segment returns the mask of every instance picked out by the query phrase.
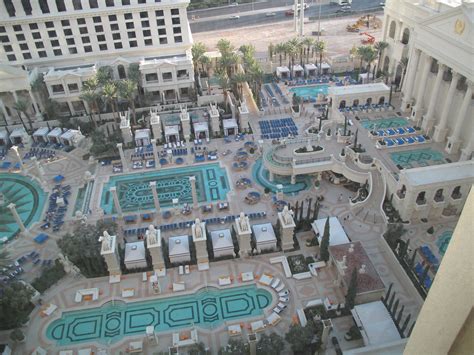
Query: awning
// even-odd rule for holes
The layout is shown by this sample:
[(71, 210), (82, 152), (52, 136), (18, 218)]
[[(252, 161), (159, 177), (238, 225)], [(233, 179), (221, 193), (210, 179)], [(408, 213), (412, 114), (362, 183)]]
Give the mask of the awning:
[(65, 178), (65, 177), (61, 175), (58, 175), (54, 177), (54, 181), (56, 182), (60, 182), (64, 180)]
[(136, 221), (137, 217), (135, 216), (125, 216), (124, 219), (126, 222), (131, 222)]
[(49, 237), (47, 234), (43, 233), (42, 233), (38, 235), (34, 238), (34, 241), (39, 244), (41, 244), (45, 242)]

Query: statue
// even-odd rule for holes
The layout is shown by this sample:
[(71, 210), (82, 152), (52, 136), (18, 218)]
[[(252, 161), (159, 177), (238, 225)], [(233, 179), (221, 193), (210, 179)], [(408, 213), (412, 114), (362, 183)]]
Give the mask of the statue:
[(147, 242), (148, 245), (152, 245), (157, 243), (158, 242), (157, 237), (157, 231), (154, 226), (155, 225), (151, 224), (146, 232)]
[(201, 238), (202, 236), (201, 222), (200, 222), (199, 218), (196, 218), (195, 223), (195, 230), (194, 228), (196, 238)]
[(99, 242), (102, 242), (102, 251), (110, 251), (112, 248), (112, 244), (111, 246), (112, 239), (110, 235), (107, 231), (104, 231), (102, 236), (99, 237)]
[(292, 222), (292, 213), (289, 211), (288, 206), (285, 205), (282, 212), (282, 217), (285, 224), (291, 224)]
[(239, 221), (241, 231), (248, 231), (248, 226), (246, 222), (246, 218), (244, 212), (241, 212), (240, 215), (240, 223)]

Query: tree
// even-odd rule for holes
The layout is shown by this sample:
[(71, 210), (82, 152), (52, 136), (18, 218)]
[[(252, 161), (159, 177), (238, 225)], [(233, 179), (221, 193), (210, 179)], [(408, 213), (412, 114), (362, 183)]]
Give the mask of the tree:
[(219, 85), (222, 89), (224, 94), (224, 103), (228, 102), (227, 101), (227, 92), (230, 86), (230, 81), (229, 77), (225, 71), (218, 73), (217, 79), (218, 78)]
[[(30, 131), (33, 131), (32, 121), (30, 116), (28, 112), (29, 108), (29, 104), (26, 100), (22, 99), (17, 99), (19, 100), (14, 103), (13, 107), (18, 113), (23, 124), (23, 120), (21, 118), (21, 114), (23, 114), (27, 119), (30, 129)], [(25, 129), (26, 131), (26, 126)]]
[(375, 43), (374, 48), (376, 49), (378, 57), (377, 67), (377, 71), (381, 70), (380, 69), (382, 56), (383, 52), (389, 45), (387, 42), (383, 41), (379, 41)]
[(107, 137), (102, 130), (96, 130), (92, 132), (91, 137), (92, 141), (92, 145), (90, 149), (90, 153), (96, 157), (105, 156), (115, 155), (118, 153), (117, 144), (122, 142), (122, 139), (120, 131), (114, 132)]
[(29, 318), (29, 314), (31, 310), (31, 305), (30, 301), (33, 294), (33, 290), (22, 283), (18, 282), (14, 282), (6, 286), (2, 286), (2, 297), (0, 297), (0, 329), (4, 330), (19, 327), (26, 323)]
[(137, 86), (137, 88), (140, 83), (141, 73), (140, 74), (139, 64), (137, 63), (130, 63), (128, 67), (128, 71), (127, 75), (128, 79), (135, 83)]
[(319, 75), (323, 74), (322, 73), (322, 60), (323, 56), (326, 51), (326, 42), (322, 41), (317, 41), (314, 46), (315, 51), (319, 56)]
[(105, 100), (106, 104), (110, 104), (110, 105), (112, 109), (114, 118), (118, 119), (117, 110), (118, 89), (117, 84), (116, 82), (111, 81), (104, 84), (102, 91), (102, 94)]
[(201, 63), (202, 71), (206, 73), (207, 77), (210, 77), (210, 73), (209, 73), (211, 66), (211, 61), (210, 57), (206, 56), (207, 55), (202, 55), (199, 60), (200, 65)]
[(190, 346), (188, 350), (189, 354), (190, 355), (206, 355), (206, 350), (205, 346), (203, 342), (198, 342), (200, 343), (196, 343)]
[(113, 77), (113, 70), (111, 66), (103, 66), (98, 69), (98, 70), (96, 74), (97, 81), (99, 85), (99, 86), (103, 86), (107, 83), (111, 81)]
[(200, 60), (200, 59), (204, 54), (206, 52), (206, 48), (204, 44), (201, 42), (198, 42), (194, 43), (191, 49), (191, 51), (193, 59), (193, 64), (196, 69), (198, 64)]
[(283, 56), (282, 56), (285, 52), (286, 54), (286, 47), (284, 43), (280, 43), (276, 45), (274, 51), (275, 53), (279, 54), (279, 65), (282, 66), (282, 62)]
[(345, 303), (346, 309), (350, 310), (353, 309), (355, 303), (355, 299), (357, 294), (357, 282), (358, 272), (356, 268), (355, 267), (352, 271), (351, 277), (346, 296), (345, 297)]
[(231, 338), (226, 346), (222, 347), (219, 351), (219, 355), (245, 355), (249, 353), (249, 349), (248, 348), (241, 339), (233, 339)]
[(329, 248), (330, 228), (329, 217), (327, 217), (325, 224), (323, 235), (321, 240), (320, 249), (320, 259), (326, 262), (329, 260), (329, 252), (328, 248)]
[(309, 57), (311, 50), (311, 48), (315, 45), (315, 41), (313, 38), (309, 37), (305, 37), (302, 42), (302, 43), (306, 48), (306, 63), (310, 62), (309, 61)]
[(14, 341), (15, 342), (21, 342), (25, 339), (25, 335), (24, 334), (21, 330), (22, 329), (16, 328), (18, 329), (14, 329), (10, 334), (10, 339)]
[(297, 324), (291, 324), (289, 331), (285, 335), (285, 339), (291, 346), (291, 350), (295, 353), (311, 353), (318, 349), (313, 349), (313, 344), (317, 341), (315, 325), (311, 322), (308, 322), (306, 326), (302, 327), (301, 325)]
[[(90, 119), (91, 123), (97, 128), (97, 124), (93, 116), (93, 113), (98, 113), (99, 109), (98, 104), (99, 95), (95, 90), (84, 88), (86, 89), (83, 89), (80, 95), (80, 99), (86, 102), (89, 108), (88, 112)], [(100, 118), (100, 114), (99, 112), (99, 116)]]
[(403, 226), (403, 225), (399, 223), (395, 224), (396, 223), (389, 223), (386, 231), (383, 235), (389, 245), (392, 249), (396, 249), (397, 242), (400, 238), (406, 231)]
[(295, 58), (298, 54), (299, 51), (298, 48), (299, 41), (296, 39), (292, 39), (286, 43), (286, 53), (288, 53), (289, 57), (289, 62), (290, 74), (292, 78), (293, 73), (293, 69), (295, 60)]
[(220, 39), (217, 44), (217, 47), (222, 56), (222, 54), (227, 54), (231, 52), (233, 52), (234, 48), (229, 40), (225, 39)]
[(285, 344), (282, 337), (274, 332), (272, 332), (268, 335), (263, 333), (260, 338), (256, 345), (257, 349), (257, 353), (263, 355), (278, 355), (284, 350)]
[(127, 100), (132, 112), (132, 121), (135, 126), (136, 124), (136, 108), (135, 101), (137, 93), (137, 82), (132, 80), (133, 79), (126, 79), (128, 80), (123, 80), (119, 82), (118, 91), (120, 96)]
[(247, 75), (244, 73), (235, 73), (230, 81), (236, 86), (239, 99), (242, 101), (243, 101), (243, 86), (244, 84), (247, 80)]

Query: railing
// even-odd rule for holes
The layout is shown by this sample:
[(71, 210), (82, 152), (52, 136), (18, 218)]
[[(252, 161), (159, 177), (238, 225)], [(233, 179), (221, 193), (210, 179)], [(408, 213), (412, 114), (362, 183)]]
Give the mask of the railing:
[(180, 80), (185, 80), (189, 79), (189, 75), (184, 75), (182, 76), (178, 76), (177, 79)]
[(328, 157), (311, 158), (298, 160), (294, 162), (294, 165), (299, 165), (315, 163), (331, 161), (331, 156), (326, 156)]

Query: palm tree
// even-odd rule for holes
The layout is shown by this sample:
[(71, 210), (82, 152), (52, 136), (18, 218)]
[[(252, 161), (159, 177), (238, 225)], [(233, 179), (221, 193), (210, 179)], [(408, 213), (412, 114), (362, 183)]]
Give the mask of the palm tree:
[(235, 73), (232, 78), (231, 81), (235, 86), (236, 84), (238, 95), (240, 100), (243, 101), (243, 95), (242, 88), (243, 90), (243, 85), (247, 80), (248, 79), (246, 74), (244, 73)]
[(119, 93), (119, 95), (127, 100), (130, 108), (131, 108), (132, 112), (132, 121), (135, 126), (136, 124), (136, 111), (135, 100), (137, 93), (137, 87), (138, 89), (137, 83), (131, 80), (127, 79), (120, 82), (118, 87)]
[(275, 53), (275, 45), (272, 43), (270, 43), (268, 47), (268, 54), (270, 61)]
[(206, 56), (207, 55), (202, 55), (199, 59), (199, 64), (200, 62), (203, 71), (207, 73), (207, 77), (210, 77), (210, 73), (211, 61), (210, 57)]
[(374, 47), (377, 51), (378, 56), (377, 71), (381, 70), (380, 69), (382, 56), (383, 52), (389, 45), (387, 42), (383, 41), (379, 41), (375, 43)]
[(244, 45), (240, 46), (239, 51), (244, 55), (242, 56), (247, 56), (254, 57), (255, 53), (255, 47), (252, 45)]
[(113, 75), (113, 70), (111, 66), (103, 66), (99, 68), (96, 74), (97, 81), (99, 85), (99, 86), (103, 86), (112, 79)]
[(367, 78), (369, 82), (370, 76), (370, 71), (371, 65), (375, 60), (377, 57), (377, 51), (371, 46), (367, 46), (367, 49), (363, 52), (364, 56), (363, 58), (364, 60), (367, 64)]
[(314, 39), (310, 37), (305, 37), (302, 42), (305, 47), (306, 45), (306, 63), (309, 63), (309, 57), (311, 49), (314, 45), (315, 44), (315, 40)]
[(355, 52), (356, 56), (360, 59), (359, 72), (361, 73), (362, 71), (364, 59), (367, 56), (368, 46), (360, 46), (358, 47), (357, 47)]
[(191, 49), (191, 51), (193, 59), (193, 65), (196, 69), (201, 58), (204, 54), (206, 52), (206, 48), (204, 44), (200, 42), (196, 42), (198, 43), (194, 43)]
[(286, 51), (286, 47), (284, 43), (280, 43), (275, 46), (275, 50), (274, 51), (279, 54), (279, 65), (282, 66), (282, 53), (283, 55)]
[(323, 55), (326, 51), (326, 42), (322, 41), (317, 41), (314, 46), (315, 51), (318, 55), (319, 53), (319, 75), (321, 75), (322, 71), (322, 61)]
[(99, 88), (100, 84), (97, 76), (94, 76), (84, 81), (82, 85), (84, 91), (85, 90), (95, 91)]
[(96, 126), (97, 128), (97, 124), (93, 117), (93, 111), (97, 112), (96, 107), (98, 99), (98, 94), (94, 91), (83, 87), (83, 89), (80, 96), (80, 99), (86, 102), (89, 108), (88, 113), (91, 121), (95, 128)]
[(401, 65), (403, 69), (402, 76), (400, 80), (400, 82), (399, 87), (401, 88), (403, 84), (407, 70), (408, 66), (408, 57), (402, 57), (400, 61), (400, 65)]
[(234, 48), (229, 40), (224, 39), (220, 39), (217, 44), (217, 47), (221, 54), (222, 55), (230, 53), (234, 51)]
[(237, 55), (235, 53), (231, 52), (229, 53), (225, 53), (219, 60), (219, 64), (222, 70), (225, 70), (229, 78), (231, 77), (234, 70), (235, 65), (237, 64), (239, 59)]
[(295, 39), (291, 40), (286, 43), (286, 53), (287, 51), (289, 58), (289, 62), (290, 74), (292, 77), (293, 73), (293, 70), (295, 58), (298, 54), (298, 49), (297, 44), (298, 46), (298, 41)]
[(300, 65), (303, 66), (304, 51), (305, 49), (304, 43), (301, 41), (299, 39), (296, 45), (296, 46), (298, 50), (300, 58)]
[(254, 95), (257, 102), (259, 102), (261, 87), (263, 83), (264, 76), (264, 72), (261, 67), (258, 63), (256, 63), (248, 70), (249, 77), (252, 82), (252, 91)]
[(219, 85), (222, 89), (224, 94), (224, 102), (226, 105), (227, 101), (227, 92), (230, 86), (230, 80), (228, 76), (226, 71), (221, 71), (223, 72), (218, 73), (218, 79)]
[(20, 114), (24, 114), (28, 121), (31, 133), (33, 130), (32, 121), (30, 116), (28, 112), (29, 107), (29, 103), (25, 100), (21, 99), (17, 99), (19, 100), (13, 105), (13, 107), (18, 113), (18, 114), (23, 124), (23, 121)]
[(118, 118), (116, 114), (118, 110), (117, 109), (118, 90), (117, 83), (113, 81), (110, 81), (103, 86), (102, 90), (102, 94), (104, 98), (107, 105), (110, 104), (112, 109), (114, 118)]

